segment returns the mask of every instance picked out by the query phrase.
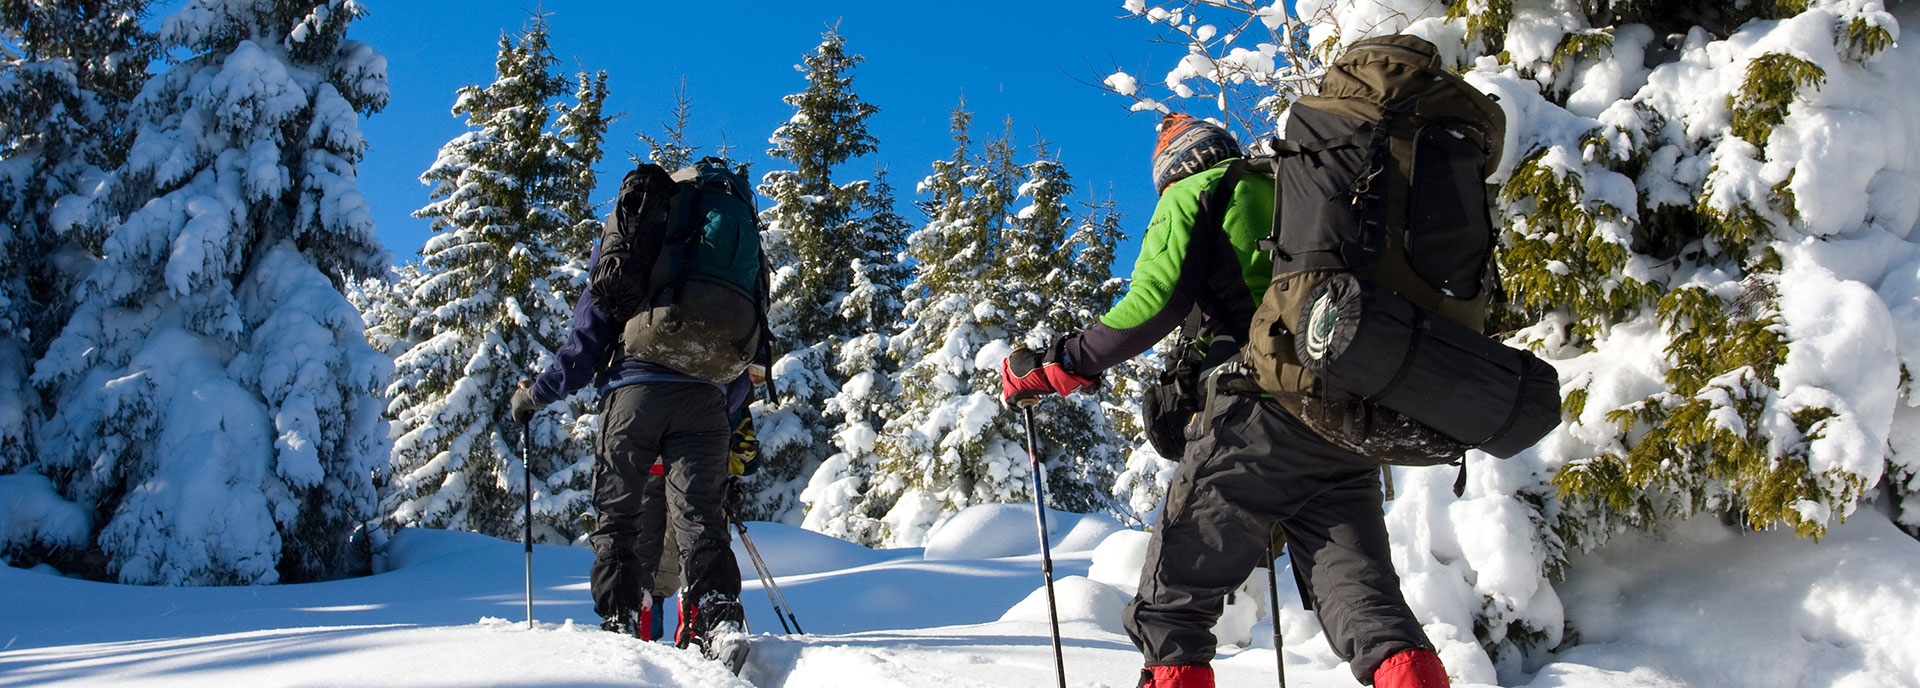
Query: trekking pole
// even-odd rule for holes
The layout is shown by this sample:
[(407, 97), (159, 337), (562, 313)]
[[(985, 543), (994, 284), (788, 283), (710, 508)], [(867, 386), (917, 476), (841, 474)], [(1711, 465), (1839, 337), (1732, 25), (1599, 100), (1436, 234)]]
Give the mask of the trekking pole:
[[(759, 560), (753, 557), (750, 550), (750, 562), (755, 569), (757, 578), (761, 581), (764, 593), (768, 596), (770, 604), (777, 620), (783, 628), (783, 633), (790, 635), (794, 632), (783, 615), (781, 606), (776, 599), (768, 582), (769, 576)], [(736, 529), (742, 533), (742, 543), (747, 542), (744, 530), (736, 522)]]
[(774, 579), (772, 572), (749, 537), (744, 523), (735, 518), (734, 525), (739, 534), (759, 577), (763, 583), (763, 591), (767, 593), (778, 620), (787, 634), (804, 633), (785, 598)]
[(1021, 408), (1024, 419), (1030, 467), (1034, 483), (1036, 517), (1042, 552), (1043, 571), (1048, 600), (1048, 607), (1052, 636), (1052, 645), (1056, 662), (1056, 672), (1059, 688), (1066, 688), (1064, 662), (1057, 613), (1049, 537), (1045, 517), (1044, 483), (1043, 470), (1037, 452), (1037, 439), (1033, 416), (1033, 407), (1039, 402), (1035, 399), (1025, 399), (1017, 402)]
[(1271, 525), (1267, 545), (1267, 555), (1269, 566), (1270, 604), (1271, 608), (1278, 681), (1279, 688), (1286, 686), (1280, 612), (1280, 604), (1278, 600), (1277, 573), (1277, 555), (1273, 543), (1273, 530)]
[(523, 424), (521, 456), (523, 464), (523, 477), (525, 497), (525, 528), (524, 532), (525, 552), (525, 591), (528, 627), (531, 631), (534, 627), (532, 570), (533, 540), (532, 511), (532, 489), (530, 464), (531, 422)]

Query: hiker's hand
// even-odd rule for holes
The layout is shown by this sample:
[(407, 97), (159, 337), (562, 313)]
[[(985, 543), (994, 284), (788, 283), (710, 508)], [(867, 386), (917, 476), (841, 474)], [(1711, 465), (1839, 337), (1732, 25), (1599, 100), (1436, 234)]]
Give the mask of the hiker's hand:
[(751, 475), (757, 471), (760, 444), (750, 416), (743, 418), (733, 431), (729, 441), (729, 475), (736, 476)]
[(745, 498), (743, 479), (738, 475), (729, 477), (724, 506), (725, 513), (737, 516)]
[(510, 413), (514, 423), (523, 425), (529, 423), (535, 413), (541, 405), (535, 399), (531, 388), (532, 382), (528, 380), (522, 380), (510, 401)]
[(1057, 342), (1047, 354), (1024, 348), (1015, 349), (1003, 362), (1001, 369), (1003, 400), (1014, 405), (1027, 405), (1047, 394), (1067, 395), (1096, 383), (1092, 380), (1075, 374), (1062, 367), (1054, 354), (1060, 348)]

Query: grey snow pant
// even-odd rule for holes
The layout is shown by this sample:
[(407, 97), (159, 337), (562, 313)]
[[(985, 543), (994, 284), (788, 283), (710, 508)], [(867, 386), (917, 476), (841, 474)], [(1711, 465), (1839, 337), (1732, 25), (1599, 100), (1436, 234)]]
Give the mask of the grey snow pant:
[[(724, 392), (705, 383), (640, 383), (614, 389), (603, 401), (592, 496), (598, 515), (597, 527), (589, 539), (596, 556), (589, 577), (595, 611), (604, 617), (640, 609), (642, 591), (652, 587), (660, 558), (679, 558), (689, 600), (705, 600), (710, 592), (737, 601), (741, 578), (732, 551), (724, 503), (728, 492), (727, 445), (729, 432)], [(667, 508), (647, 508), (650, 482), (663, 494)], [(661, 538), (670, 523), (677, 551), (662, 552)], [(666, 466), (663, 478), (650, 474), (656, 459)]]
[(1137, 596), (1126, 609), (1124, 624), (1148, 666), (1205, 665), (1214, 657), (1216, 640), (1210, 630), (1222, 612), (1225, 595), (1244, 582), (1264, 557), (1271, 522), (1279, 522), (1287, 537), (1291, 559), (1336, 654), (1349, 662), (1359, 682), (1371, 685), (1373, 672), (1385, 659), (1409, 649), (1433, 649), (1405, 602), (1390, 558), (1377, 462), (1328, 444), (1270, 400), (1255, 396), (1223, 395), (1215, 400), (1211, 434), (1191, 441), (1175, 474), (1148, 550)]
[(643, 507), (646, 515), (642, 527), (649, 529), (643, 532), (639, 550), (644, 558), (650, 557), (654, 560), (651, 589), (655, 602), (673, 596), (681, 584), (681, 565), (678, 553), (677, 539), (668, 525), (667, 513), (666, 480), (663, 472), (650, 477)]

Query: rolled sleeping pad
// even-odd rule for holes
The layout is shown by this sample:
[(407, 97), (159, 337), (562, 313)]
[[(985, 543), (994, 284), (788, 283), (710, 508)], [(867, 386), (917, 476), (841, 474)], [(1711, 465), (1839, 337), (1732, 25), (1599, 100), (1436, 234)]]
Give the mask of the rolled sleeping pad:
[(1559, 424), (1561, 403), (1557, 371), (1530, 352), (1508, 346), (1413, 303), (1392, 290), (1380, 288), (1351, 273), (1339, 273), (1322, 280), (1306, 300), (1299, 320), (1306, 335), (1295, 337), (1295, 349), (1303, 367), (1330, 386), (1400, 412), (1454, 439), (1502, 459), (1528, 448)]

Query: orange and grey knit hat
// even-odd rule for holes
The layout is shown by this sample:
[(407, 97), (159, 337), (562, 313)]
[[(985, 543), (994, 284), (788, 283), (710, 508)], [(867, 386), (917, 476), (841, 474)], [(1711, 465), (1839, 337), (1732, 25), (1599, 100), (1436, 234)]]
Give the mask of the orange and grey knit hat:
[(1170, 113), (1160, 121), (1159, 134), (1152, 157), (1152, 175), (1156, 193), (1163, 193), (1167, 187), (1180, 180), (1227, 160), (1243, 156), (1240, 147), (1230, 133), (1216, 125), (1184, 114)]

